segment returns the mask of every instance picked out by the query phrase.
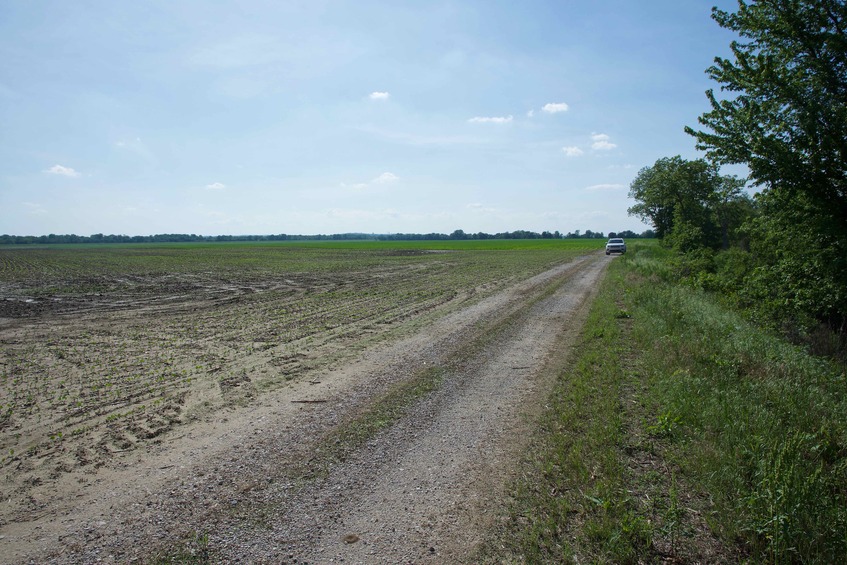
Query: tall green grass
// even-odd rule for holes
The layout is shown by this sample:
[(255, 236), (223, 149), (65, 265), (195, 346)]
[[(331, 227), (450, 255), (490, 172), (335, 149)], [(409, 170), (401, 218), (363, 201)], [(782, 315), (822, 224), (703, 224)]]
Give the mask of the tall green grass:
[(847, 377), (844, 366), (812, 355), (757, 327), (725, 306), (719, 297), (675, 284), (669, 254), (658, 246), (635, 244), (623, 259), (613, 261), (572, 358), (558, 369), (559, 379), (539, 423), (532, 450), (513, 489), (509, 521), (481, 554), (481, 561), (515, 563), (602, 562), (615, 563), (666, 562), (838, 563), (847, 556)]
[[(637, 320), (632, 339), (643, 348), (642, 361), (651, 381), (650, 387), (662, 412), (679, 421), (682, 432), (672, 446), (685, 472), (714, 502), (709, 524), (726, 540), (737, 540), (755, 560), (776, 563), (805, 562), (835, 562), (847, 556), (847, 379), (844, 367), (814, 356), (746, 322), (741, 316), (720, 306), (716, 297), (684, 287), (654, 284), (648, 287), (640, 285), (632, 295)], [(658, 275), (644, 260), (632, 264), (636, 272), (650, 279)]]

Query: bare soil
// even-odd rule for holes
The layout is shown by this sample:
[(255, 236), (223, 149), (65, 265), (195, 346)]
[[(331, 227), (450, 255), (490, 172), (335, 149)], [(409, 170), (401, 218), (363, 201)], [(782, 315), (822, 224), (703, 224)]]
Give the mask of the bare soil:
[[(276, 563), (456, 563), (472, 561), (477, 546), (503, 511), (504, 488), (525, 445), (535, 412), (542, 406), (554, 375), (550, 358), (561, 358), (580, 326), (608, 259), (594, 253), (492, 292), (443, 298), (395, 314), (400, 321), (384, 332), (372, 323), (323, 332), (287, 355), (241, 357), (206, 344), (202, 349), (187, 338), (174, 346), (202, 350), (206, 371), (223, 373), (212, 391), (199, 387), (175, 388), (166, 401), (131, 414), (109, 409), (98, 424), (55, 439), (55, 447), (37, 444), (25, 454), (8, 455), (4, 465), (0, 506), (0, 563), (144, 563), (175, 551), (198, 550), (213, 562)], [(93, 297), (90, 309), (43, 306), (28, 318), (8, 318), (0, 327), (0, 343), (49, 349), (65, 333), (89, 335), (100, 344), (132, 327), (139, 332), (157, 332), (157, 311), (171, 319), (175, 308), (187, 319), (212, 320), (208, 308), (188, 299), (105, 306)], [(369, 417), (368, 409), (388, 392), (434, 367), (444, 375), (439, 387), (406, 409), (401, 418), (349, 452), (332, 445), (337, 431)], [(297, 377), (268, 387), (259, 376), (269, 367)], [(12, 417), (0, 426), (6, 436), (37, 433)], [(239, 288), (215, 299), (231, 303), (242, 294), (270, 290)], [(50, 364), (32, 350), (40, 371), (49, 374)], [(257, 351), (274, 336), (258, 336), (251, 345)], [(9, 301), (16, 310), (28, 306)]]

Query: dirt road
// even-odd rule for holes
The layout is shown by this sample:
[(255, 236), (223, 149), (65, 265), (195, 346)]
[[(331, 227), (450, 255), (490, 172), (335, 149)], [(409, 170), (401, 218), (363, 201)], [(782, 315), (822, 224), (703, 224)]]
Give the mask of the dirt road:
[[(245, 408), (234, 408), (215, 418), (186, 425), (183, 434), (142, 452), (133, 452), (113, 468), (49, 503), (39, 517), (26, 523), (8, 523), (0, 529), (0, 561), (11, 563), (143, 563), (166, 547), (203, 548), (214, 562), (278, 563), (452, 563), (467, 561), (502, 508), (502, 493), (532, 424), (532, 414), (542, 406), (554, 371), (583, 320), (587, 304), (608, 262), (602, 255), (589, 255), (521, 282), (469, 306), (441, 315), (432, 312), (416, 329), (395, 340), (374, 345), (343, 366), (319, 368), (285, 388), (265, 394)], [(336, 432), (383, 416), (370, 410), (375, 400), (429, 371), (438, 372), (438, 386), (405, 409), (401, 417), (349, 453), (337, 444), (351, 437)]]

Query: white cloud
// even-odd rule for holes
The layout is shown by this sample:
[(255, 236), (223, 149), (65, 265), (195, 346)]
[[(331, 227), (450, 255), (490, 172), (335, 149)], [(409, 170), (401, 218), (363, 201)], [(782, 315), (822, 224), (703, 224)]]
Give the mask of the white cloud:
[(505, 117), (475, 117), (468, 120), (469, 123), (494, 123), (499, 124), (508, 123), (513, 120), (513, 116), (511, 115)]
[(115, 146), (119, 148), (136, 148), (142, 145), (142, 141), (140, 137), (137, 137), (133, 140), (119, 140), (115, 142)]
[(388, 218), (396, 218), (400, 215), (395, 209), (371, 210), (334, 208), (326, 211), (326, 214), (330, 217), (339, 219), (359, 221), (379, 221)]
[(480, 203), (471, 203), (466, 206), (467, 209), (482, 213), (488, 214), (492, 214), (497, 212), (496, 208), (487, 207)]
[(564, 147), (562, 149), (566, 156), (571, 157), (575, 157), (583, 155), (583, 150), (578, 147), (574, 146), (570, 146)]
[(344, 182), (340, 183), (342, 189), (365, 190), (374, 185), (387, 185), (399, 181), (400, 177), (390, 172), (385, 172), (367, 182), (361, 182), (349, 184)]
[(545, 104), (542, 108), (543, 111), (549, 113), (557, 113), (564, 112), (568, 111), (569, 107), (567, 103), (562, 102), (560, 103), (551, 103)]
[(371, 181), (375, 183), (382, 184), (391, 183), (399, 180), (399, 177), (390, 172), (385, 172)]
[(383, 92), (375, 91), (370, 94), (369, 97), (372, 100), (386, 100), (390, 97), (390, 93), (388, 92)]
[(594, 191), (621, 190), (626, 188), (626, 186), (622, 184), (599, 184), (586, 187), (585, 190), (590, 191)]
[(57, 164), (43, 171), (47, 173), (70, 177), (79, 177), (80, 173), (74, 170), (73, 168), (67, 167)]
[(27, 202), (22, 202), (23, 206), (27, 209), (29, 214), (34, 215), (45, 215), (49, 212), (39, 203)]
[(128, 153), (136, 156), (151, 164), (157, 164), (158, 162), (157, 158), (141, 139), (139, 136), (133, 139), (123, 139), (119, 140), (114, 143), (115, 147), (120, 151)]
[(189, 62), (197, 66), (228, 70), (267, 65), (290, 57), (287, 53), (287, 46), (281, 43), (278, 38), (270, 35), (246, 35), (217, 42), (199, 49), (189, 56)]
[(531, 109), (527, 111), (526, 115), (528, 118), (532, 118), (534, 115), (534, 111), (535, 110)]
[(616, 148), (617, 146), (616, 144), (606, 141), (599, 141), (592, 144), (592, 148), (596, 150), (610, 150)]
[(415, 133), (403, 132), (387, 130), (370, 126), (355, 126), (356, 130), (395, 142), (418, 146), (434, 145), (443, 146), (448, 146), (466, 144), (482, 144), (488, 142), (486, 138), (462, 135), (426, 135)]
[(610, 137), (605, 134), (593, 134), (592, 137), (593, 142), (591, 147), (596, 150), (610, 150), (615, 148), (618, 146), (615, 144), (610, 142)]
[(226, 188), (226, 185), (222, 183), (218, 182), (214, 182), (205, 186), (206, 190), (222, 190)]

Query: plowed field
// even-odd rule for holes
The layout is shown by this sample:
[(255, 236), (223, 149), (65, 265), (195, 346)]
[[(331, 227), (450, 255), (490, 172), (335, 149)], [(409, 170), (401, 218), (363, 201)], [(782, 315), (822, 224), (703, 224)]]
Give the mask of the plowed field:
[[(408, 436), (387, 440), (422, 406), (470, 375), (503, 374), (503, 367), (483, 369), (482, 358), (523, 343), (504, 363), (530, 380), (539, 374), (547, 354), (568, 328), (565, 318), (587, 297), (603, 263), (599, 255), (561, 246), (533, 249), (452, 249), (241, 245), (171, 246), (0, 250), (0, 515), (0, 562), (71, 562), (147, 560), (201, 531), (208, 550), (227, 560), (252, 547), (248, 562), (316, 561), (338, 532), (291, 520), (271, 545), (260, 547), (243, 524), (272, 521), (273, 510), (308, 492), (321, 492), (335, 465), (353, 465), (367, 448), (361, 442), (394, 441), (397, 454), (408, 446)], [(363, 536), (361, 523), (339, 514), (334, 518), (358, 529), (340, 547), (366, 548), (357, 558), (369, 562), (394, 559)], [(504, 404), (491, 405), (508, 423), (518, 418), (523, 397), (502, 384)], [(411, 383), (427, 385), (407, 401), (385, 395)], [(339, 433), (364, 423), (372, 426), (356, 441)], [(326, 443), (335, 436), (334, 443), (354, 442), (353, 452)], [(344, 496), (338, 505), (350, 513), (356, 502)], [(440, 563), (434, 541), (423, 552)], [(390, 416), (373, 416), (378, 403), (387, 406)], [(394, 557), (418, 559), (410, 549)]]

